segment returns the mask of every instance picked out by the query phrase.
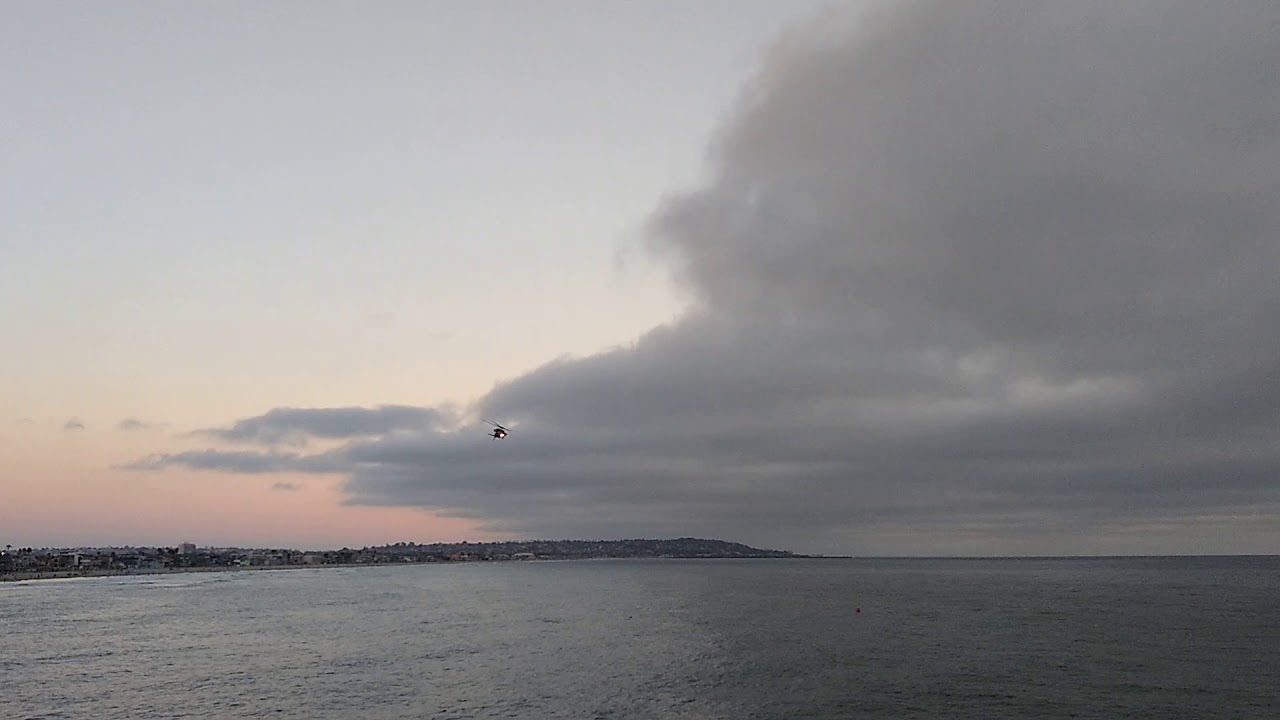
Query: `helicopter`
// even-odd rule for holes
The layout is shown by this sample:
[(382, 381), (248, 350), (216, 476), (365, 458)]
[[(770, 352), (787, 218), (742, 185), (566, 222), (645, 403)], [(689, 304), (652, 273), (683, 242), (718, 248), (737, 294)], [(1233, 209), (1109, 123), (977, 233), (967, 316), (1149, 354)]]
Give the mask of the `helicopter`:
[(501, 425), (487, 420), (483, 421), (495, 427), (491, 432), (489, 436), (493, 439), (503, 439), (507, 436), (509, 431)]

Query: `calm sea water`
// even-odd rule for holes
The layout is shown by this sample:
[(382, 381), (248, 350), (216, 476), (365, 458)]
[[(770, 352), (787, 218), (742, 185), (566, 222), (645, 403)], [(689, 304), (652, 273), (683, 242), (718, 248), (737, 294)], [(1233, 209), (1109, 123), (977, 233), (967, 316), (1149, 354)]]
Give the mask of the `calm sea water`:
[(1280, 718), (1280, 557), (1131, 559), (598, 561), (467, 564), (161, 575), (0, 584), (0, 718), (21, 718), (267, 718), (387, 720), (405, 718), (777, 718)]

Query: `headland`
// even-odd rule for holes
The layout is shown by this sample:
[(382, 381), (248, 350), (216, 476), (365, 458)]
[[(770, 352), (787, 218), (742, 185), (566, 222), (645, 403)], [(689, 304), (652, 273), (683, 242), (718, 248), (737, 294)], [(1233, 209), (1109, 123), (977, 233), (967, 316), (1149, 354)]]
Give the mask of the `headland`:
[(189, 542), (176, 547), (43, 548), (9, 548), (0, 553), (0, 581), (10, 581), (159, 573), (298, 568), (332, 566), (357, 567), (397, 564), (641, 558), (665, 559), (788, 558), (822, 557), (780, 550), (762, 549), (730, 541), (686, 537), (673, 539), (581, 540), (544, 540), (418, 544), (406, 542), (357, 549), (309, 550), (266, 548), (199, 548)]

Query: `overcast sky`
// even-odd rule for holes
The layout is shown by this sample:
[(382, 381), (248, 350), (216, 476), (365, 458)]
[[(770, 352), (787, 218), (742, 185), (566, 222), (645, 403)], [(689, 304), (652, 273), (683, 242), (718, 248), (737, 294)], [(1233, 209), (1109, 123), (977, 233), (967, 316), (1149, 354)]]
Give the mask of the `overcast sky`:
[[(67, 444), (103, 431), (146, 438), (100, 460), (99, 482), (197, 504), (218, 493), (288, 513), (286, 501), (327, 490), (329, 522), (397, 518), (386, 527), (421, 537), (716, 537), (774, 548), (848, 554), (1280, 553), (1280, 88), (1280, 5), (1267, 0), (938, 1), (846, 4), (832, 15), (781, 3), (473, 5), (278, 6), (255, 20), (240, 5), (126, 6), (137, 14), (20, 4), (26, 31), (6, 30), (4, 85), (26, 100), (14, 124), (21, 173), (5, 173), (4, 239), (3, 314), (24, 348), (1, 362), (23, 385), (9, 437), (46, 433)], [(101, 386), (119, 417), (93, 419), (83, 385)], [(510, 438), (490, 441), (481, 417), (509, 424)], [(220, 510), (248, 529), (255, 510)], [(299, 536), (343, 544), (340, 529)]]

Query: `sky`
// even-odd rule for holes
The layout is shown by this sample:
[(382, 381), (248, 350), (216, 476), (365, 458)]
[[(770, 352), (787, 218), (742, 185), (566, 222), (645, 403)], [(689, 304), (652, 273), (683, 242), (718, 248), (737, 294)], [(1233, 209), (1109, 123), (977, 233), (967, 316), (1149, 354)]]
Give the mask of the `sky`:
[[(912, 1), (492, 2), (10, 3), (0, 30), (0, 167), (0, 413), (0, 544), (175, 544), (313, 547), (510, 538), (712, 537), (798, 552), (863, 555), (1003, 555), (1280, 553), (1280, 536), (1280, 163), (1280, 6), (1267, 0)], [(509, 426), (506, 440), (490, 440), (484, 418)]]

